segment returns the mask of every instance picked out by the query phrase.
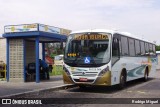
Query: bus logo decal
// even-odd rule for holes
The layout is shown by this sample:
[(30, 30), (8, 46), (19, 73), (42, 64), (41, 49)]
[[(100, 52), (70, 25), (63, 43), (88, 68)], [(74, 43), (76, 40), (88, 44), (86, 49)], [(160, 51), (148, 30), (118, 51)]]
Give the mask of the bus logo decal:
[(84, 59), (84, 63), (89, 64), (90, 63), (90, 59), (92, 58), (88, 57), (85, 57)]

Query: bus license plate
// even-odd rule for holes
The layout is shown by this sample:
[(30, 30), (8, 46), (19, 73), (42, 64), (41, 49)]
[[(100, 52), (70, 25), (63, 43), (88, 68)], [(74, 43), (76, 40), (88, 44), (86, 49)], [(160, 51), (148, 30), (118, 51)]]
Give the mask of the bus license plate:
[(86, 78), (79, 78), (79, 81), (85, 81), (85, 82), (89, 80)]

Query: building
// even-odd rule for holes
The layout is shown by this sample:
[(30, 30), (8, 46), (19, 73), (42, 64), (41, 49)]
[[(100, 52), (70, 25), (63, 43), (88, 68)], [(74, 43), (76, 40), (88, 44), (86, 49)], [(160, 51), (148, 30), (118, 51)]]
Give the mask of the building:
[(6, 63), (6, 39), (1, 36), (3, 35), (0, 35), (0, 61), (4, 61), (2, 62)]
[[(43, 55), (42, 56), (42, 60), (45, 60), (45, 43), (61, 42), (59, 43), (65, 42), (67, 38), (67, 33), (69, 32), (65, 32), (65, 29), (61, 30), (62, 28), (55, 27), (37, 23), (33, 23), (35, 24), (29, 24), (11, 25), (7, 25), (4, 27), (4, 31), (5, 31), (3, 35), (7, 40), (6, 41), (6, 51), (7, 74), (7, 80), (8, 82), (11, 81), (19, 82), (26, 81), (30, 78), (33, 77), (37, 84), (38, 83), (40, 82), (40, 78), (42, 73), (40, 72), (41, 70), (39, 66), (39, 59), (41, 58), (39, 54)], [(42, 52), (38, 52), (40, 51), (40, 42), (42, 46)]]

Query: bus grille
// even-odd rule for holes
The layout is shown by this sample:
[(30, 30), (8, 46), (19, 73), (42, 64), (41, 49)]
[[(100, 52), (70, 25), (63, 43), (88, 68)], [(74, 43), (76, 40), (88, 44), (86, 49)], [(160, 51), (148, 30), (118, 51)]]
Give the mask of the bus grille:
[(88, 77), (86, 76), (91, 77), (95, 77), (96, 76), (98, 72), (73, 72), (72, 75), (75, 76), (85, 76)]

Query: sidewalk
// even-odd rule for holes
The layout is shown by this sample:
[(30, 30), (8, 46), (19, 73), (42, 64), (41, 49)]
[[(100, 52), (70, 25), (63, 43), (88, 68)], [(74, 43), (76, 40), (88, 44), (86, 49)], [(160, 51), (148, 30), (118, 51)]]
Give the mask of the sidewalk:
[(62, 76), (52, 76), (51, 75), (50, 80), (41, 80), (40, 83), (32, 82), (16, 82), (18, 83), (12, 82), (0, 81), (0, 97), (6, 96), (9, 95), (22, 93), (26, 92), (31, 91), (41, 90), (55, 87), (59, 86), (64, 85), (63, 83)]

